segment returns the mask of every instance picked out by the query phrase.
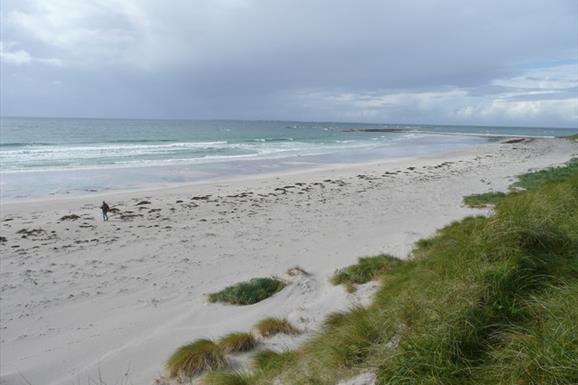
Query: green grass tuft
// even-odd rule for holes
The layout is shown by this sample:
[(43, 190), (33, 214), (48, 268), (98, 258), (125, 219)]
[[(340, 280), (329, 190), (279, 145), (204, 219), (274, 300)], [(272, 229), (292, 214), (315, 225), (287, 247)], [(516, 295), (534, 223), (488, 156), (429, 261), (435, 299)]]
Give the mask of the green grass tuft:
[(266, 318), (257, 323), (255, 327), (261, 336), (266, 337), (271, 337), (275, 335), (280, 333), (284, 334), (293, 335), (299, 334), (298, 330), (290, 324), (288, 320), (279, 318)]
[(475, 208), (479, 208), (486, 207), (489, 205), (494, 205), (506, 196), (506, 194), (502, 192), (487, 192), (489, 193), (475, 194), (469, 195), (464, 198), (464, 202), (467, 206)]
[(578, 158), (574, 158), (563, 166), (557, 167), (552, 167), (542, 170), (525, 174), (518, 177), (518, 182), (515, 183), (514, 186), (523, 188), (529, 190), (540, 186), (546, 183), (555, 182), (560, 182), (566, 180), (574, 175), (578, 174)]
[[(564, 180), (578, 173), (578, 158), (574, 158), (565, 164), (564, 166), (547, 168), (539, 171), (524, 174), (518, 177), (518, 181), (512, 187), (528, 190), (534, 189), (546, 183), (559, 182)], [(496, 204), (508, 195), (501, 192), (487, 192), (489, 193), (474, 194), (464, 197), (464, 202), (467, 206), (477, 208), (485, 207)], [(510, 196), (515, 193), (509, 193)]]
[(231, 333), (225, 336), (220, 339), (218, 344), (222, 350), (226, 353), (230, 353), (245, 352), (249, 351), (255, 348), (257, 344), (256, 338), (251, 333), (238, 332), (234, 333)]
[(182, 346), (175, 351), (167, 361), (166, 366), (170, 377), (191, 377), (200, 373), (206, 370), (214, 370), (227, 368), (229, 365), (221, 348), (211, 340), (201, 339), (187, 345)]
[(255, 278), (248, 281), (239, 283), (228, 287), (216, 293), (209, 294), (209, 302), (221, 302), (240, 305), (247, 305), (256, 303), (270, 297), (284, 288), (285, 284), (277, 278)]
[(234, 372), (220, 371), (215, 371), (206, 374), (199, 382), (200, 385), (251, 385), (250, 377), (246, 374)]
[(577, 141), (578, 143), (578, 133), (576, 134), (562, 137), (565, 139), (566, 139), (573, 141)]
[(253, 366), (257, 369), (263, 371), (270, 371), (277, 370), (281, 368), (288, 363), (294, 360), (295, 356), (295, 352), (277, 352), (270, 350), (263, 350), (256, 353), (253, 357)]
[(337, 271), (331, 278), (331, 283), (335, 285), (344, 284), (362, 284), (376, 279), (381, 275), (392, 270), (402, 262), (398, 259), (388, 255), (382, 255), (375, 257), (365, 257), (359, 258), (358, 263)]
[(339, 316), (330, 316), (326, 321), (324, 331), (320, 340), (311, 342), (304, 347), (309, 356), (315, 356), (323, 362), (323, 366), (328, 366), (336, 368), (350, 368), (361, 363), (366, 359), (373, 354), (373, 350), (372, 345), (381, 340), (386, 333), (387, 326), (382, 324), (379, 319), (367, 309), (362, 307), (356, 307), (349, 312), (343, 313)]
[(532, 322), (528, 322), (511, 328), (504, 336), (504, 343), (492, 350), (487, 363), (476, 371), (476, 375), (481, 379), (487, 379), (486, 383), (490, 383), (498, 385), (523, 384), (555, 385), (562, 384), (578, 384), (578, 305), (578, 281), (567, 285), (550, 289), (543, 297), (535, 297), (527, 301)]
[(348, 313), (339, 311), (338, 312), (334, 312), (327, 315), (323, 323), (324, 327), (328, 328), (335, 327), (341, 325), (347, 321), (348, 317)]

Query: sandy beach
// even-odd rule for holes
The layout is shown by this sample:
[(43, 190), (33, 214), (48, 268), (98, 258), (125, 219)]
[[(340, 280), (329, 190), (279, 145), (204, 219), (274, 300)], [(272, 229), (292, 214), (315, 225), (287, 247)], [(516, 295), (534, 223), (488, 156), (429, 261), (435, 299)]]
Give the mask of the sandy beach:
[[(436, 229), (470, 214), (485, 214), (486, 210), (466, 208), (461, 201), (464, 195), (493, 191), (505, 191), (518, 174), (566, 162), (578, 154), (578, 144), (560, 139), (535, 139), (517, 143), (494, 142), (453, 153), (312, 170), (174, 187), (61, 198), (3, 201), (1, 208), (1, 384), (63, 385), (105, 384), (150, 384), (163, 375), (164, 362), (177, 347), (198, 338), (217, 338), (231, 331), (248, 331), (260, 319), (270, 316), (287, 316), (303, 333), (296, 337), (275, 337), (262, 345), (281, 350), (294, 346), (313, 334), (326, 313), (368, 302), (375, 284), (368, 284), (352, 295), (327, 281), (335, 270), (353, 263), (359, 257), (386, 253), (406, 259), (416, 240), (433, 235)], [(280, 276), (296, 265), (310, 274), (285, 277), (290, 284), (276, 295), (258, 304), (243, 307), (208, 303), (206, 294), (254, 277)], [(104, 199), (116, 210), (104, 223), (98, 207)], [(230, 357), (241, 368), (246, 357)]]

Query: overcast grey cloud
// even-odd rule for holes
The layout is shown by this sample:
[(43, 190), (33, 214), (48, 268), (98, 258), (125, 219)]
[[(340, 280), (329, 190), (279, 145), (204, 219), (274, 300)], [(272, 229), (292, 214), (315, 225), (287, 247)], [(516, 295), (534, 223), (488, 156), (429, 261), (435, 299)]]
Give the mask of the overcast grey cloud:
[(58, 116), (331, 120), (418, 123), (536, 125), (576, 127), (578, 120), (578, 3), (574, 0), (392, 0), (388, 1), (302, 0), (81, 0), (3, 0), (2, 5), (1, 67), (2, 73), (2, 115), (23, 116)]

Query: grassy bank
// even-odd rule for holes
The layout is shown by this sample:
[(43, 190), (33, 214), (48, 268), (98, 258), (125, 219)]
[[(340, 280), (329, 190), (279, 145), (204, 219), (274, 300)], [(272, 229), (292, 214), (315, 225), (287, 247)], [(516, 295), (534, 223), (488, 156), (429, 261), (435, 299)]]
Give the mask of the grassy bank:
[(359, 258), (358, 263), (339, 270), (332, 276), (330, 280), (332, 284), (337, 285), (344, 284), (349, 292), (353, 292), (357, 289), (355, 285), (363, 284), (376, 279), (390, 270), (393, 269), (402, 262), (398, 259), (388, 255), (380, 255), (375, 257), (365, 257)]
[[(578, 158), (573, 158), (564, 165), (559, 167), (552, 167), (537, 171), (524, 174), (518, 177), (518, 181), (511, 186), (514, 191), (521, 190), (531, 190), (541, 186), (546, 183), (563, 181), (572, 176), (578, 174)], [(485, 207), (489, 205), (494, 205), (508, 195), (501, 192), (487, 192), (489, 193), (475, 194), (464, 197), (464, 203), (471, 207), (478, 208)], [(513, 192), (509, 194), (511, 196)]]
[(506, 196), (506, 193), (500, 192), (487, 192), (489, 193), (474, 194), (464, 197), (464, 203), (468, 206), (474, 208), (480, 208), (485, 207), (489, 205), (494, 205)]
[[(317, 336), (291, 354), (257, 357), (253, 372), (228, 383), (257, 384), (306, 384), (333, 385), (360, 372), (369, 371), (377, 373), (377, 384), (578, 384), (578, 171), (575, 160), (564, 169), (550, 170), (521, 178), (519, 183), (528, 191), (508, 195), (496, 201), (492, 217), (471, 217), (445, 227), (434, 237), (417, 243), (411, 260), (390, 265), (380, 273), (381, 286), (370, 307), (332, 315)], [(346, 270), (353, 273), (363, 267)]]
[(555, 182), (562, 181), (574, 175), (578, 175), (578, 158), (574, 158), (567, 162), (565, 166), (559, 167), (553, 167), (538, 171), (529, 173), (519, 176), (518, 181), (513, 186), (518, 187), (528, 190), (538, 187), (548, 182)]

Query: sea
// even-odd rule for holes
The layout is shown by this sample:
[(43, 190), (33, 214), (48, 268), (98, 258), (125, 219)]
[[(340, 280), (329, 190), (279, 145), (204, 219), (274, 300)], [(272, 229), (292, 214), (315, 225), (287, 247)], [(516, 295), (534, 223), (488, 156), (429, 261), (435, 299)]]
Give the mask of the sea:
[(174, 185), (200, 181), (223, 180), (228, 178), (302, 170), (331, 165), (361, 163), (380, 160), (429, 155), (459, 150), (508, 137), (554, 137), (574, 134), (575, 130), (546, 128), (415, 125), (279, 121), (101, 119), (37, 118), (4, 118), (0, 119), (0, 198), (35, 198)]

